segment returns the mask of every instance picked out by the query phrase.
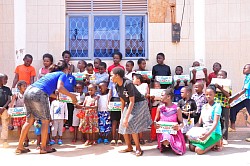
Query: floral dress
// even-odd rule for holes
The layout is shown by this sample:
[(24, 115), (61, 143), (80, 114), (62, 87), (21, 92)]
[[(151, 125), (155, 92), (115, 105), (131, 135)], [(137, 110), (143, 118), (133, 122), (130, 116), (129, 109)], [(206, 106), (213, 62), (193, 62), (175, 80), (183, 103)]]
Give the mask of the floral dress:
[[(99, 132), (98, 123), (98, 118), (97, 109), (89, 108), (86, 109), (81, 111), (80, 121), (79, 130), (83, 133), (94, 133)], [(86, 96), (84, 104), (84, 106), (97, 106), (97, 99), (96, 97)]]

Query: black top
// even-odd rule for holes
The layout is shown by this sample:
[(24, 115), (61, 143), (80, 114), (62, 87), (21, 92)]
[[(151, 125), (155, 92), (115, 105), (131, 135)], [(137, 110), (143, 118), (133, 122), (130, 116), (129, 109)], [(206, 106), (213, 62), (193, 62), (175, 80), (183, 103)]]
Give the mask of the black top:
[(135, 97), (135, 102), (137, 102), (145, 100), (144, 96), (140, 93), (132, 82), (132, 81), (125, 78), (123, 78), (123, 83), (120, 87), (117, 83), (116, 86), (116, 90), (120, 98), (122, 98), (125, 102), (129, 103), (129, 97)]
[(8, 100), (9, 96), (13, 96), (12, 95), (10, 88), (6, 87), (7, 86), (4, 86), (0, 87), (0, 107), (3, 107), (6, 103)]
[(155, 76), (171, 76), (171, 70), (169, 66), (165, 64), (159, 65), (161, 64), (156, 64), (158, 65), (153, 66), (152, 71), (153, 79), (155, 79)]
[[(190, 114), (190, 118), (192, 118), (196, 116), (195, 111), (196, 113), (197, 108), (195, 100), (191, 99), (190, 99), (186, 101), (183, 99), (182, 99), (178, 101), (178, 108), (179, 106), (181, 110), (187, 112), (193, 111), (195, 112)], [(188, 116), (183, 113), (182, 114), (183, 118), (188, 119)], [(186, 109), (187, 107), (187, 111)]]

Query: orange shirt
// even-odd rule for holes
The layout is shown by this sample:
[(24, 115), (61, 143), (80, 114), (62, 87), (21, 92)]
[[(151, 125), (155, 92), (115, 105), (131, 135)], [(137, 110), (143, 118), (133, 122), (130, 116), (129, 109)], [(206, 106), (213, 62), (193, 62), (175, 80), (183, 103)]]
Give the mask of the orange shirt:
[(18, 73), (18, 81), (23, 80), (24, 80), (29, 86), (31, 82), (30, 78), (33, 76), (36, 76), (36, 72), (34, 67), (32, 66), (28, 66), (28, 67), (24, 65), (20, 65), (16, 67), (15, 72), (17, 75)]

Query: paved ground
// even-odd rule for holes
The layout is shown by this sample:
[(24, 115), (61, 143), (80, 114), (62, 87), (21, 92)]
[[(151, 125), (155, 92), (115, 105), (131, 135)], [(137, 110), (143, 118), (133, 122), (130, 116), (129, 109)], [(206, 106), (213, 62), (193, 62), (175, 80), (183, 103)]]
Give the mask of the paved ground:
[(247, 129), (247, 134), (245, 128), (243, 129), (238, 129), (237, 133), (230, 134), (229, 144), (224, 147), (223, 151), (219, 152), (209, 152), (204, 155), (197, 155), (194, 153), (187, 150), (186, 154), (182, 156), (178, 156), (172, 153), (172, 151), (168, 151), (164, 153), (160, 153), (156, 147), (156, 143), (146, 143), (142, 148), (144, 151), (144, 155), (140, 157), (137, 157), (131, 153), (121, 154), (117, 152), (126, 146), (117, 146), (113, 147), (109, 145), (103, 145), (103, 144), (85, 147), (79, 142), (74, 145), (72, 145), (66, 142), (63, 146), (55, 145), (58, 151), (53, 153), (42, 155), (35, 149), (35, 144), (30, 145), (31, 152), (27, 154), (17, 155), (14, 154), (15, 149), (17, 144), (17, 141), (10, 142), (10, 148), (6, 149), (0, 148), (0, 161), (8, 161), (12, 165), (16, 165), (22, 163), (28, 162), (37, 165), (47, 164), (66, 165), (70, 165), (70, 162), (75, 165), (76, 164), (83, 164), (104, 165), (113, 163), (118, 165), (133, 164), (133, 165), (138, 164), (144, 165), (155, 164), (162, 164), (166, 165), (170, 163), (175, 165), (179, 164), (183, 165), (206, 164), (204, 165), (213, 164), (222, 164), (244, 166), (250, 166), (250, 143), (243, 141), (246, 135), (250, 134), (249, 129)]

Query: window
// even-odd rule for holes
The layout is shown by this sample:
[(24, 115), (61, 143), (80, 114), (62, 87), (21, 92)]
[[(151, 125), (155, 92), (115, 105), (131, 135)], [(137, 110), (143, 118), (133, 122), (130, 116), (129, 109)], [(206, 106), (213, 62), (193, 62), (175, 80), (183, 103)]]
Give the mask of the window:
[[(126, 0), (121, 0), (99, 1), (101, 0), (78, 1), (66, 0), (67, 24), (66, 48), (72, 53), (72, 59), (79, 59), (83, 58), (88, 59), (92, 59), (98, 57), (104, 59), (111, 59), (113, 52), (120, 51), (123, 55), (125, 59), (130, 59), (147, 58), (147, 14), (146, 16), (147, 8), (147, 0), (140, 0), (136, 1)], [(89, 8), (85, 7), (89, 5)], [(111, 4), (104, 4), (109, 3)]]

